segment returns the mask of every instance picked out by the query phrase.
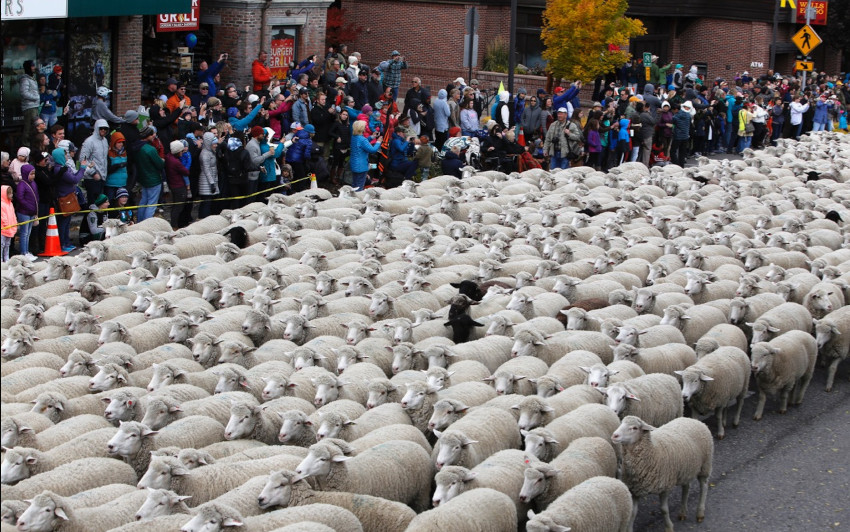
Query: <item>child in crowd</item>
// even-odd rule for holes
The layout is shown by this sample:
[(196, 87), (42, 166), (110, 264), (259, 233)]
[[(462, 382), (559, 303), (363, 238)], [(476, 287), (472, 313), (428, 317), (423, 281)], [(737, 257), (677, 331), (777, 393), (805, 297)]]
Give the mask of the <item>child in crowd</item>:
[(129, 200), (129, 194), (126, 188), (118, 188), (115, 195), (116, 209), (120, 210), (114, 210), (109, 212), (109, 217), (117, 219), (127, 224), (132, 225), (134, 222), (135, 209), (126, 208)]
[(418, 167), (421, 172), (420, 177), (420, 182), (427, 180), (429, 178), (431, 165), (433, 159), (434, 149), (429, 142), (428, 137), (424, 135), (415, 140), (416, 149), (414, 157), (414, 160), (417, 161)]
[(17, 232), (17, 218), (13, 204), (13, 197), (14, 195), (12, 187), (8, 185), (3, 185), (0, 189), (0, 206), (2, 210), (0, 213), (0, 226), (3, 226), (0, 232), (2, 243), (1, 250), (0, 262), (7, 262), (9, 259), (10, 250), (12, 242)]
[(89, 207), (89, 211), (86, 215), (81, 231), (80, 238), (80, 245), (83, 246), (91, 241), (98, 240), (103, 240), (105, 236), (105, 228), (102, 227), (103, 222), (107, 219), (107, 214), (104, 210), (109, 207), (109, 201), (106, 195), (101, 193), (93, 202)]
[(589, 155), (587, 164), (597, 170), (599, 170), (601, 166), (601, 160), (602, 146), (599, 131), (599, 120), (595, 118), (591, 118), (587, 124), (587, 150)]

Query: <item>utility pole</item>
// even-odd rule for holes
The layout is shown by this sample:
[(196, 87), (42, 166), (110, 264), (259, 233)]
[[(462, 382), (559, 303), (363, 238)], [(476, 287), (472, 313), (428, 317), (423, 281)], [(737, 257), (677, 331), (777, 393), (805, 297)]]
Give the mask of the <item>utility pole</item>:
[[(806, 17), (805, 21), (806, 27), (810, 27), (809, 26), (811, 20), (811, 16), (813, 8), (811, 6), (811, 1), (808, 1), (806, 8)], [(807, 72), (803, 71), (802, 83), (801, 87), (805, 90), (807, 79)]]
[(773, 20), (772, 41), (770, 53), (769, 69), (775, 71), (776, 48), (777, 44), (778, 30), (778, 20), (780, 9), (780, 0), (775, 0), (775, 7), (774, 11)]
[(514, 92), (513, 88), (514, 82), (514, 73), (516, 61), (515, 59), (516, 41), (516, 34), (517, 0), (511, 0), (510, 36), (509, 49), (508, 82), (508, 92), (514, 97)]

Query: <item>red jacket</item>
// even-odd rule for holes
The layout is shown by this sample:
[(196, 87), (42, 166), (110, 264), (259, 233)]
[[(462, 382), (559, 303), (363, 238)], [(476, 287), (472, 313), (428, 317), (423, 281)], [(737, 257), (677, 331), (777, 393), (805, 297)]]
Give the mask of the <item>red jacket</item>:
[(165, 158), (165, 170), (167, 182), (170, 189), (177, 189), (186, 187), (182, 176), (188, 176), (189, 172), (177, 157), (170, 153), (168, 153)]
[(271, 79), (271, 75), (270, 68), (257, 59), (252, 62), (252, 74), (254, 85), (253, 89), (255, 92), (263, 90), (269, 83)]

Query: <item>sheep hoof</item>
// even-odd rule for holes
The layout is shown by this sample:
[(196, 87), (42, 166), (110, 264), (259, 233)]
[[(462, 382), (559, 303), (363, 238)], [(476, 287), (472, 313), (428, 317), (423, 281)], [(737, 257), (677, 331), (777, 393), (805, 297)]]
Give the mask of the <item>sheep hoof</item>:
[(718, 440), (723, 440), (725, 438), (725, 434), (719, 434), (716, 436)]
[(758, 421), (763, 417), (759, 415), (754, 415), (753, 418), (753, 420)]
[(696, 520), (698, 523), (702, 523), (704, 520), (704, 516), (697, 516)]
[(788, 409), (781, 409), (777, 411), (779, 412), (778, 413), (783, 415), (786, 414), (787, 410)]
[(832, 391), (832, 387), (828, 387), (824, 390), (828, 393)]
[(681, 513), (678, 517), (678, 520), (681, 521), (685, 521), (686, 519), (686, 515), (681, 515)]

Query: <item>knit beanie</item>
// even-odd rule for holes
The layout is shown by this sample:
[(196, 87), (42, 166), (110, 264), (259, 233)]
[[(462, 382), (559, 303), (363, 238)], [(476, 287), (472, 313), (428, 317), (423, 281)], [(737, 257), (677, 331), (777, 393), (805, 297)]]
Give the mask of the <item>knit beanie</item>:
[(177, 155), (181, 154), (182, 153), (184, 148), (183, 143), (179, 140), (175, 140), (170, 143), (170, 150), (172, 154)]

